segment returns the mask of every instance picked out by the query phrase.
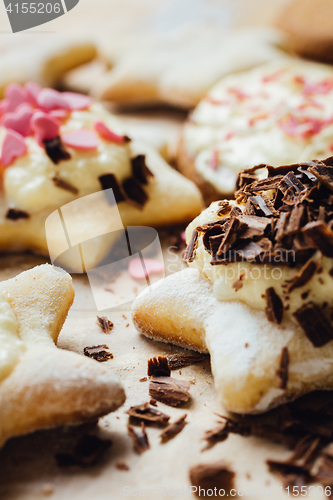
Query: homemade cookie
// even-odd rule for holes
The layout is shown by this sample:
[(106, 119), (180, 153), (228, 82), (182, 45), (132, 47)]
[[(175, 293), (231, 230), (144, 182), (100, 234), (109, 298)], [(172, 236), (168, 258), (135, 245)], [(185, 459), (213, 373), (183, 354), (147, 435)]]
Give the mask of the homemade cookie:
[(76, 37), (68, 37), (64, 33), (58, 34), (47, 33), (47, 35), (34, 33), (33, 35), (21, 33), (13, 34), (2, 33), (2, 49), (0, 57), (1, 72), (0, 79), (0, 96), (3, 96), (6, 86), (13, 82), (18, 82), (23, 84), (28, 81), (34, 81), (46, 86), (55, 86), (67, 72), (81, 65), (92, 61), (97, 55), (96, 45), (88, 40)]
[(133, 303), (133, 319), (140, 332), (155, 339), (210, 353), (213, 373), (218, 394), (226, 409), (238, 413), (254, 413), (261, 412), (313, 390), (333, 388), (333, 327), (332, 323), (333, 265), (332, 199), (333, 185), (333, 156), (322, 162), (316, 161), (276, 168), (261, 166), (243, 171), (239, 178), (235, 201), (215, 202), (190, 224), (186, 231), (188, 246), (185, 257), (190, 268), (165, 278), (141, 294)]
[(192, 108), (222, 76), (237, 71), (247, 69), (284, 56), (286, 47), (283, 36), (273, 29), (261, 28), (231, 31), (207, 20), (190, 24), (186, 23), (180, 28), (164, 32), (152, 33), (139, 37), (128, 47), (119, 50), (121, 55), (118, 60), (111, 60), (112, 68), (96, 85), (93, 94), (102, 99), (109, 100), (121, 105), (139, 105), (168, 104), (183, 108)]
[(109, 252), (124, 226), (143, 225), (152, 226), (186, 222), (199, 213), (202, 207), (201, 194), (196, 186), (173, 169), (150, 147), (134, 143), (125, 135), (121, 124), (98, 103), (83, 95), (40, 88), (37, 84), (28, 83), (24, 88), (16, 83), (7, 87), (5, 100), (1, 101), (2, 125), (0, 129), (1, 159), (0, 173), (2, 186), (0, 197), (0, 250), (33, 250), (47, 255), (51, 253), (52, 260), (58, 258), (57, 262), (79, 272), (95, 267)]
[(38, 429), (62, 425), (72, 424), (93, 419), (116, 409), (123, 404), (125, 397), (124, 391), (120, 383), (110, 370), (91, 359), (56, 347), (55, 343), (74, 299), (74, 293), (71, 277), (64, 271), (46, 264), (25, 272), (13, 279), (0, 283), (0, 439), (0, 446), (11, 437), (32, 432)]
[(182, 173), (197, 183), (204, 195), (207, 204), (222, 197), (232, 197), (238, 172), (242, 169), (263, 163), (275, 166), (288, 163), (326, 157), (331, 153), (333, 142), (333, 71), (331, 67), (289, 58), (284, 61), (261, 66), (253, 70), (226, 77), (219, 82), (200, 103), (188, 120), (183, 130), (178, 153), (178, 167)]
[(295, 52), (304, 57), (318, 60), (322, 62), (333, 63), (333, 23), (332, 19), (333, 13), (333, 3), (329, 0), (293, 0), (286, 5), (275, 24), (288, 35), (291, 46)]

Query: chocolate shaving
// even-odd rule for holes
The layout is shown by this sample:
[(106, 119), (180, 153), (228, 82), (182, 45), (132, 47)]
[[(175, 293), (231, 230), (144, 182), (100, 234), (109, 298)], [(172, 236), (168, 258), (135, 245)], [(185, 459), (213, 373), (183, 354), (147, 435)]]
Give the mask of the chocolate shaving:
[(100, 326), (104, 333), (108, 333), (114, 328), (114, 324), (106, 317), (101, 317), (97, 316), (97, 324)]
[(257, 212), (262, 212), (265, 216), (269, 216), (273, 215), (273, 211), (272, 210), (267, 203), (267, 202), (262, 196), (258, 195), (257, 196), (251, 197), (250, 196), (249, 200), (252, 204)]
[(323, 484), (325, 486), (333, 486), (333, 460), (331, 457), (324, 454), (321, 458), (320, 461), (317, 472), (314, 478), (314, 480), (319, 482)]
[(22, 210), (17, 209), (13, 208), (9, 208), (6, 214), (6, 218), (15, 221), (21, 219), (27, 219), (31, 216), (28, 213)]
[(289, 355), (288, 348), (284, 347), (281, 352), (280, 366), (278, 372), (277, 371), (278, 376), (280, 379), (279, 388), (284, 389), (286, 389), (289, 376), (288, 370), (289, 368)]
[(141, 210), (144, 206), (148, 200), (148, 195), (144, 190), (139, 182), (134, 178), (129, 178), (124, 181), (122, 186), (126, 196), (126, 201), (131, 204), (137, 208)]
[(322, 221), (315, 221), (309, 223), (303, 227), (302, 232), (314, 243), (315, 247), (321, 251), (323, 255), (329, 257), (333, 258), (333, 233), (328, 227), (326, 223)]
[(141, 154), (131, 159), (132, 170), (134, 178), (141, 184), (146, 185), (148, 184), (148, 179), (154, 177), (154, 175), (147, 166), (146, 163), (146, 156)]
[(275, 291), (273, 287), (270, 287), (265, 290), (266, 306), (265, 311), (267, 319), (272, 322), (279, 324), (281, 323), (283, 316), (283, 303), (281, 299)]
[(329, 321), (318, 306), (312, 302), (308, 302), (296, 311), (293, 315), (304, 331), (306, 335), (315, 347), (321, 347), (329, 342), (333, 339), (333, 327)]
[(166, 427), (160, 435), (162, 442), (166, 442), (174, 437), (182, 431), (186, 424), (185, 419), (186, 421), (187, 414), (185, 414), (177, 420)]
[(220, 207), (217, 211), (217, 215), (220, 216), (227, 215), (225, 214), (229, 213), (231, 207), (228, 201), (222, 201), (218, 203), (219, 207)]
[(279, 473), (282, 476), (284, 487), (297, 485), (298, 486), (306, 485), (311, 480), (311, 476), (308, 469), (305, 467), (281, 461), (267, 460), (266, 462), (270, 470), (270, 471)]
[(309, 166), (308, 171), (314, 175), (318, 180), (330, 190), (333, 191), (333, 171), (331, 167), (327, 167), (324, 163), (318, 163), (312, 166)]
[(60, 453), (56, 454), (56, 460), (59, 467), (70, 467), (72, 466), (87, 467), (95, 465), (100, 459), (103, 454), (109, 449), (112, 443), (110, 440), (102, 440), (93, 435), (86, 435), (81, 438), (71, 453)]
[(135, 450), (139, 453), (141, 453), (147, 451), (150, 447), (150, 446), (147, 434), (145, 429), (145, 425), (142, 421), (141, 424), (141, 429), (140, 431), (129, 425), (127, 426), (128, 432), (133, 441)]
[(141, 421), (145, 421), (164, 424), (168, 423), (170, 416), (169, 416), (150, 406), (148, 402), (139, 405), (130, 407), (131, 408), (124, 413), (128, 414), (132, 419), (137, 419)]
[(115, 465), (118, 470), (125, 471), (129, 471), (130, 469), (130, 467), (124, 462), (117, 462)]
[(52, 180), (56, 187), (60, 188), (61, 189), (66, 190), (76, 195), (79, 193), (79, 190), (74, 186), (68, 182), (56, 176), (52, 178)]
[(114, 202), (118, 203), (124, 201), (125, 201), (126, 197), (121, 185), (118, 182), (115, 175), (113, 173), (110, 173), (99, 176), (99, 180), (103, 190), (106, 191), (112, 188), (113, 196), (109, 192), (105, 193), (109, 204), (113, 206)]
[(183, 354), (177, 354), (169, 355), (167, 356), (168, 364), (169, 367), (171, 371), (173, 371), (199, 362), (205, 360), (207, 356), (203, 354), (195, 353), (187, 355)]
[(46, 154), (51, 160), (55, 164), (57, 164), (64, 160), (65, 161), (71, 159), (70, 153), (66, 150), (64, 145), (61, 140), (60, 136), (56, 136), (55, 138), (48, 140), (44, 140), (43, 142)]
[(316, 262), (313, 260), (308, 260), (304, 266), (302, 267), (298, 273), (296, 273), (288, 285), (286, 289), (286, 293), (289, 293), (296, 288), (303, 286), (311, 279), (316, 270), (316, 266), (317, 266)]
[(156, 400), (168, 405), (172, 406), (176, 406), (189, 400), (189, 391), (190, 385), (188, 382), (172, 378), (173, 377), (157, 377), (150, 379), (149, 390), (149, 395)]
[(209, 489), (214, 491), (215, 487), (217, 491), (221, 490), (225, 491), (226, 496), (230, 496), (230, 490), (234, 488), (234, 480), (235, 474), (227, 465), (223, 460), (221, 460), (214, 463), (206, 464), (201, 464), (191, 467), (189, 474), (191, 485), (197, 488), (197, 493), (200, 487), (201, 496), (205, 496)]
[(198, 244), (198, 238), (199, 234), (197, 230), (195, 229), (192, 234), (191, 240), (189, 244), (186, 249), (184, 256), (184, 261), (187, 262), (193, 262), (195, 258), (196, 249)]
[(167, 357), (163, 356), (158, 356), (157, 358), (155, 357), (148, 360), (148, 368), (147, 372), (148, 376), (161, 377), (169, 377), (171, 372), (168, 364), (168, 360)]
[(240, 274), (232, 284), (231, 286), (236, 292), (242, 288), (244, 284), (245, 276), (246, 278), (246, 273), (244, 272)]
[(109, 359), (113, 359), (113, 354), (106, 350), (110, 348), (106, 345), (104, 345), (106, 344), (100, 345), (89, 347), (85, 347), (84, 350), (84, 355), (88, 357), (92, 358), (100, 362), (103, 362), (108, 360)]

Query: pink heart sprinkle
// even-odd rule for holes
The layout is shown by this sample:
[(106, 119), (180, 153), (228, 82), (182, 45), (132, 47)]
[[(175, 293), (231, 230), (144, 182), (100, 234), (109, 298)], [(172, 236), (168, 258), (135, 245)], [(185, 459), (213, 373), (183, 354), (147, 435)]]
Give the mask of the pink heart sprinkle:
[(26, 137), (32, 134), (32, 130), (30, 124), (31, 119), (34, 113), (33, 108), (29, 105), (24, 103), (17, 108), (15, 112), (7, 113), (2, 117), (2, 124), (8, 129), (14, 130), (20, 134), (24, 137)]
[(64, 144), (75, 149), (88, 151), (97, 149), (99, 144), (97, 136), (91, 131), (87, 129), (79, 129), (81, 130), (76, 130), (70, 133), (62, 134), (62, 140)]
[(42, 89), (42, 87), (38, 84), (34, 82), (26, 82), (24, 86), (28, 94), (29, 102), (35, 106), (38, 106), (37, 102), (38, 96), (40, 93)]
[(139, 280), (147, 278), (149, 275), (156, 274), (163, 272), (165, 268), (163, 263), (154, 259), (144, 259), (144, 267), (140, 258), (134, 258), (129, 261), (128, 271), (130, 275), (133, 279)]
[(38, 111), (32, 116), (30, 125), (35, 134), (39, 144), (42, 146), (43, 141), (52, 139), (58, 135), (59, 135), (60, 124), (59, 120), (45, 113)]
[(49, 116), (51, 116), (60, 120), (63, 120), (67, 118), (69, 113), (68, 110), (58, 109), (57, 110), (53, 110), (49, 112)]
[(45, 88), (40, 91), (37, 97), (37, 103), (39, 107), (46, 111), (50, 111), (56, 109), (69, 109), (69, 106), (66, 100), (61, 93), (53, 89), (49, 88)]
[(95, 129), (99, 134), (100, 136), (109, 141), (120, 144), (125, 142), (125, 137), (121, 135), (119, 135), (110, 130), (103, 122), (99, 121), (96, 121), (94, 125)]
[(29, 103), (28, 93), (22, 86), (16, 83), (12, 83), (7, 86), (5, 90), (5, 97), (8, 103), (7, 112), (11, 112), (15, 111), (17, 107), (21, 104), (25, 103)]
[(69, 92), (63, 92), (61, 95), (66, 101), (68, 105), (70, 110), (80, 110), (88, 108), (91, 104), (92, 100), (89, 96), (77, 93)]
[(17, 158), (21, 157), (27, 153), (27, 146), (22, 135), (21, 135), (13, 130), (8, 130), (4, 139), (2, 149), (1, 158), (1, 162), (4, 167), (8, 167)]
[(6, 99), (2, 99), (0, 102), (0, 116), (3, 116), (8, 110), (8, 100)]

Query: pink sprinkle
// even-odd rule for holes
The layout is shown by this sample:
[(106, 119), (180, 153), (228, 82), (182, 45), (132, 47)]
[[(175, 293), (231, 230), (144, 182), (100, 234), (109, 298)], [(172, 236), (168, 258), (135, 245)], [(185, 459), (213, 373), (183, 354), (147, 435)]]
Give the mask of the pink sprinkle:
[(229, 93), (235, 96), (237, 100), (241, 102), (242, 101), (250, 97), (250, 96), (239, 89), (235, 87), (231, 87), (227, 89)]
[(70, 107), (66, 100), (61, 93), (53, 89), (49, 88), (45, 88), (40, 91), (37, 97), (37, 102), (39, 107), (46, 111), (49, 111), (57, 109), (69, 109)]
[(125, 136), (119, 135), (110, 130), (103, 122), (99, 121), (96, 121), (94, 125), (95, 129), (99, 134), (100, 136), (109, 141), (112, 142), (120, 144), (125, 142)]
[(76, 130), (70, 133), (62, 134), (62, 140), (66, 145), (75, 149), (88, 151), (97, 149), (99, 144), (98, 139), (94, 132), (87, 129), (79, 129), (81, 130)]
[(14, 130), (20, 134), (24, 137), (26, 137), (32, 134), (32, 130), (30, 124), (31, 119), (34, 113), (33, 108), (28, 104), (23, 103), (17, 108), (15, 112), (9, 112), (5, 114), (2, 118), (2, 124), (8, 129)]
[(6, 99), (2, 99), (0, 102), (0, 116), (3, 116), (8, 110), (8, 100)]
[(211, 104), (216, 105), (220, 105), (225, 106), (223, 105), (228, 105), (230, 104), (230, 100), (225, 100), (227, 99), (221, 100), (216, 99), (209, 95), (206, 95), (204, 99), (206, 101), (210, 103)]
[(219, 153), (217, 149), (214, 149), (212, 153), (212, 156), (209, 162), (209, 165), (212, 170), (217, 170), (219, 161)]
[(35, 134), (39, 144), (42, 146), (43, 141), (52, 139), (58, 135), (59, 135), (60, 123), (57, 119), (41, 111), (37, 111), (33, 116), (31, 120), (31, 127)]
[(268, 83), (276, 80), (279, 79), (280, 75), (281, 77), (284, 72), (285, 74), (285, 70), (283, 69), (282, 69), (275, 71), (275, 72), (265, 76), (262, 79), (263, 83)]
[(49, 116), (51, 116), (60, 120), (63, 120), (67, 118), (69, 113), (68, 110), (58, 109), (57, 110), (53, 110), (49, 112)]
[(131, 259), (128, 267), (128, 271), (130, 275), (133, 279), (139, 280), (147, 278), (149, 275), (156, 274), (163, 272), (165, 268), (163, 263), (154, 259), (143, 259), (144, 266), (140, 258), (135, 258)]
[(68, 105), (70, 110), (82, 110), (87, 108), (91, 105), (92, 101), (92, 100), (89, 96), (82, 94), (70, 92), (64, 92), (60, 95), (64, 98)]
[(183, 231), (180, 236), (182, 241), (185, 243), (186, 243), (186, 233), (187, 232)]
[(25, 103), (29, 103), (29, 99), (27, 91), (20, 85), (16, 83), (12, 83), (7, 86), (5, 90), (5, 96), (7, 103), (7, 112), (11, 112), (15, 111), (17, 107), (21, 104)]
[(332, 142), (329, 146), (329, 150), (332, 151), (333, 151), (333, 146)]
[(40, 93), (42, 89), (42, 87), (38, 84), (34, 82), (26, 82), (25, 86), (24, 86), (28, 94), (28, 97), (31, 104), (37, 107), (38, 106), (37, 102), (38, 96)]
[(12, 164), (15, 159), (21, 157), (27, 153), (27, 147), (25, 143), (24, 138), (18, 133), (13, 130), (8, 130), (4, 139), (2, 149), (1, 158), (1, 162), (4, 167), (7, 167)]
[(230, 131), (230, 132), (227, 133), (225, 137), (225, 140), (229, 140), (233, 138), (235, 135), (235, 133)]

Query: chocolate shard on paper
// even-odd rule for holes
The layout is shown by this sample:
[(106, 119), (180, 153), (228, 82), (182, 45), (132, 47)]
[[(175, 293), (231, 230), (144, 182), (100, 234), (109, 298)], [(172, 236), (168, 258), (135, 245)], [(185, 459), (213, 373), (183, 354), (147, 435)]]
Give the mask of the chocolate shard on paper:
[(144, 423), (142, 421), (141, 423), (141, 428), (142, 429), (138, 430), (133, 427), (129, 425), (127, 427), (129, 436), (132, 438), (135, 450), (139, 453), (141, 454), (143, 452), (147, 451), (150, 447), (150, 446)]
[(88, 357), (92, 358), (100, 362), (104, 362), (110, 359), (113, 359), (113, 354), (108, 351), (109, 347), (107, 345), (103, 344), (104, 345), (100, 345), (89, 347), (85, 347), (84, 350), (84, 355)]
[(171, 417), (154, 408), (150, 406), (148, 402), (139, 405), (130, 407), (131, 408), (124, 413), (128, 414), (131, 417), (138, 420), (158, 423), (167, 424), (170, 418)]
[(178, 406), (179, 404), (187, 402), (189, 399), (189, 392), (190, 384), (186, 381), (179, 380), (171, 377), (155, 377), (150, 379), (149, 390), (149, 395), (156, 400), (168, 405), (173, 406)]
[(154, 377), (169, 377), (171, 372), (168, 364), (168, 360), (167, 357), (163, 356), (157, 356), (159, 357), (150, 358), (148, 361), (148, 368), (147, 373), (149, 377), (153, 376)]
[(177, 420), (166, 427), (160, 435), (162, 442), (166, 442), (173, 438), (174, 437), (182, 431), (186, 424), (186, 420), (187, 414), (185, 414)]
[(306, 262), (306, 263), (300, 270), (298, 273), (296, 273), (288, 285), (285, 292), (289, 293), (296, 288), (303, 286), (311, 279), (316, 270), (317, 265), (315, 261), (311, 259)]
[(225, 462), (224, 459), (216, 462), (207, 464), (201, 464), (191, 467), (189, 473), (191, 485), (197, 488), (198, 493), (200, 487), (201, 495), (203, 491), (204, 494), (208, 493), (208, 490), (214, 490), (214, 488), (225, 491), (226, 496), (231, 496), (230, 492), (234, 487), (234, 480), (235, 474)]
[(285, 462), (281, 461), (267, 460), (266, 462), (268, 466), (270, 471), (279, 473), (282, 478), (285, 487), (292, 485), (302, 486), (303, 485), (307, 485), (311, 479), (311, 475), (309, 471), (306, 467), (294, 464), (292, 464), (287, 461)]
[(303, 306), (293, 313), (293, 315), (304, 331), (306, 335), (315, 347), (321, 347), (329, 342), (333, 339), (333, 327), (329, 321), (318, 306), (312, 302), (307, 302), (309, 303), (303, 305)]
[(104, 453), (109, 449), (112, 443), (110, 440), (102, 440), (96, 436), (92, 435), (87, 435), (82, 437), (72, 451), (68, 453), (60, 453), (56, 454), (56, 460), (59, 467), (69, 467), (73, 466), (86, 467), (92, 466), (96, 464)]
[(192, 354), (177, 354), (167, 355), (168, 364), (171, 371), (173, 371), (199, 362), (202, 361), (208, 357), (207, 355), (198, 353), (194, 353)]
[(79, 192), (78, 188), (77, 188), (68, 182), (61, 178), (57, 176), (53, 176), (52, 180), (56, 187), (57, 187), (61, 189), (66, 190), (72, 193), (73, 194), (77, 195)]
[(289, 376), (289, 371), (288, 373), (289, 365), (289, 360), (290, 362), (288, 348), (284, 347), (281, 352), (280, 365), (280, 366), (277, 373), (279, 378), (280, 378), (279, 388), (284, 389), (286, 389)]
[(61, 140), (60, 136), (56, 136), (55, 138), (48, 140), (44, 140), (43, 142), (46, 154), (51, 160), (54, 164), (58, 164), (62, 161), (70, 160), (72, 155), (66, 150), (64, 145)]
[(109, 333), (114, 328), (114, 324), (106, 317), (101, 317), (97, 316), (97, 321), (98, 327), (99, 325), (105, 334)]
[(31, 216), (26, 212), (15, 208), (9, 208), (6, 214), (6, 218), (10, 220), (14, 220), (15, 221), (21, 219), (27, 219)]
[(265, 295), (266, 301), (266, 305), (265, 312), (268, 320), (275, 323), (280, 324), (283, 318), (283, 304), (281, 299), (272, 286), (266, 289)]
[(154, 177), (154, 175), (147, 166), (146, 163), (146, 159), (145, 155), (141, 154), (131, 159), (132, 170), (134, 178), (141, 184), (146, 185), (148, 184), (149, 177), (150, 178)]

